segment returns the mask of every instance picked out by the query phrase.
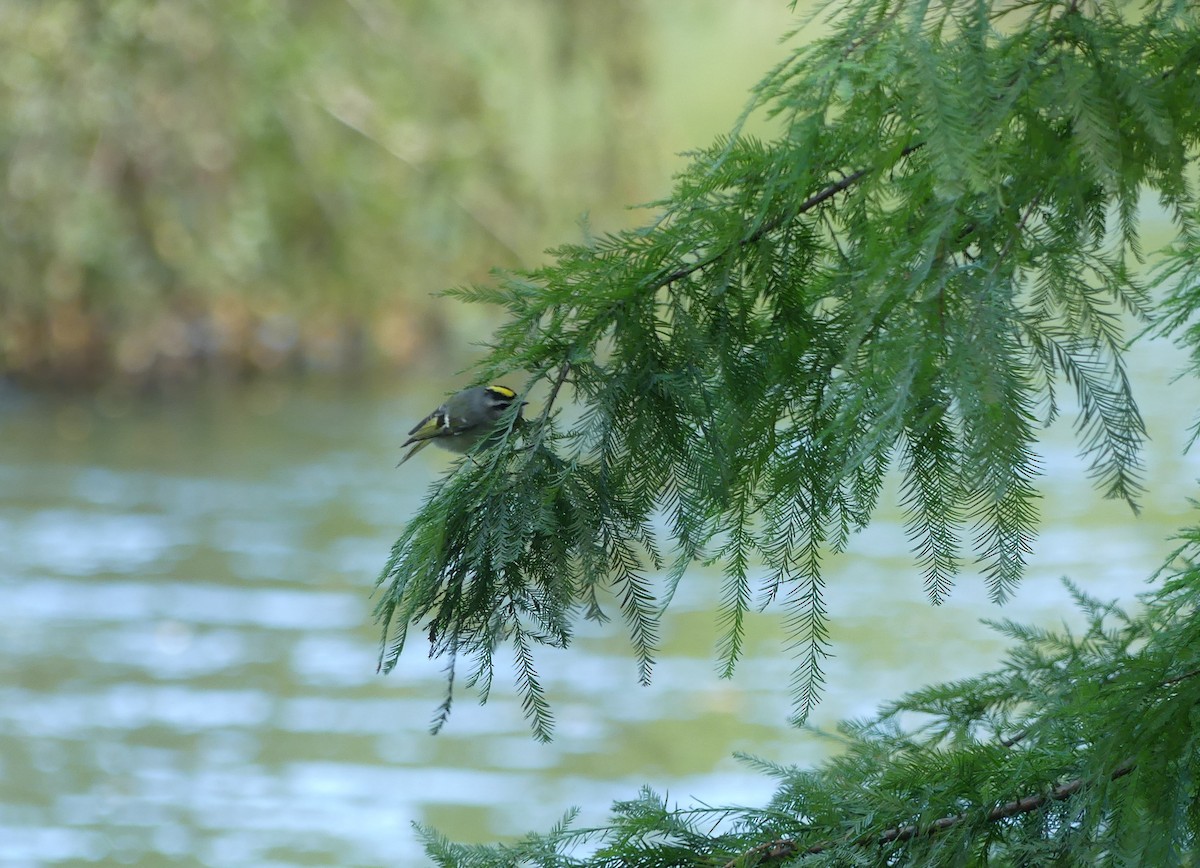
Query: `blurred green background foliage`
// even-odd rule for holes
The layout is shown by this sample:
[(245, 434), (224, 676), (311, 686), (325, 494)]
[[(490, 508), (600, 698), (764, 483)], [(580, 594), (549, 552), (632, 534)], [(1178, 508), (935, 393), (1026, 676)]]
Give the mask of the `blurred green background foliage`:
[(58, 0), (0, 0), (0, 129), (4, 206), (0, 211), (0, 374), (24, 383), (73, 386), (115, 381), (166, 383), (203, 376), (240, 377), (267, 372), (462, 363), (466, 346), (490, 332), (489, 312), (430, 297), (437, 290), (486, 278), (490, 268), (537, 265), (543, 249), (580, 236), (582, 218), (606, 232), (647, 218), (624, 207), (663, 195), (678, 153), (726, 129), (750, 86), (783, 51), (777, 40), (792, 20), (786, 5), (705, 0), (671, 8), (646, 3), (526, 0), (484, 5), (457, 0), (252, 0), (240, 3), (122, 0), (100, 4)]

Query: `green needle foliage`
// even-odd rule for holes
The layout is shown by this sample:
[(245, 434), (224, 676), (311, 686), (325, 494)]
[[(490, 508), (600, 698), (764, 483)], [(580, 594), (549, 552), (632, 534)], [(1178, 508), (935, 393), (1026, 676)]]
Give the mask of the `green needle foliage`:
[[(646, 681), (653, 668), (659, 614), (695, 562), (723, 569), (721, 666), (730, 673), (744, 649), (746, 614), (755, 606), (780, 605), (788, 628), (795, 721), (802, 722), (818, 701), (829, 642), (822, 563), (871, 521), (887, 473), (898, 473), (910, 544), (932, 602), (944, 598), (964, 565), (980, 570), (997, 602), (1014, 593), (1036, 532), (1039, 428), (1056, 417), (1064, 387), (1075, 394), (1078, 442), (1101, 494), (1137, 506), (1144, 431), (1124, 365), (1127, 330), (1159, 324), (1200, 348), (1200, 326), (1192, 325), (1197, 298), (1196, 152), (1200, 137), (1200, 32), (1191, 2), (1150, 3), (857, 0), (841, 5), (827, 37), (799, 48), (757, 85), (749, 110), (773, 117), (779, 133), (768, 142), (736, 132), (695, 154), (649, 225), (556, 249), (549, 265), (456, 292), (463, 300), (498, 305), (504, 313), (479, 379), (526, 372), (526, 393), (544, 383), (549, 395), (523, 424), (511, 417), (502, 444), (463, 461), (436, 487), (396, 544), (382, 576), (383, 669), (394, 667), (411, 626), (426, 630), (432, 653), (448, 660), (451, 690), (434, 726), (450, 711), (456, 664), (466, 661), (485, 698), (498, 648), (510, 644), (527, 716), (537, 737), (549, 738), (553, 721), (534, 666), (535, 645), (568, 645), (576, 617), (602, 619), (618, 608)], [(1157, 301), (1137, 271), (1144, 247), (1138, 211), (1145, 197), (1156, 197), (1176, 230), (1172, 321), (1154, 320)], [(959, 809), (928, 796), (935, 812), (958, 815)], [(863, 743), (895, 746), (871, 729)], [(559, 415), (560, 404), (572, 396), (578, 412)]]
[(501, 847), (463, 846), (421, 829), (430, 858), (440, 866), (720, 866), (738, 868), (773, 865), (835, 866), (956, 865), (1040, 866), (1193, 865), (1200, 818), (1200, 530), (1193, 527), (1163, 572), (1160, 589), (1143, 597), (1144, 611), (1135, 617), (1071, 588), (1089, 623), (1080, 635), (1035, 630), (1010, 623), (994, 625), (1016, 645), (998, 671), (910, 693), (871, 719), (844, 723), (839, 729), (840, 755), (811, 770), (745, 759), (779, 781), (777, 792), (766, 807), (677, 808), (647, 788), (631, 801), (617, 803), (606, 828), (572, 828), (573, 814), (549, 832)]

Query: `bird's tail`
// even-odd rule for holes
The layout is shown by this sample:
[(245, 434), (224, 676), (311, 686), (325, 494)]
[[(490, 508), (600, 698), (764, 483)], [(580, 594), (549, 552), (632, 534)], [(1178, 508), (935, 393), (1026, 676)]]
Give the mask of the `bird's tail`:
[(429, 444), (430, 440), (426, 439), (418, 440), (404, 455), (397, 464), (396, 467), (399, 467), (415, 455), (419, 451)]

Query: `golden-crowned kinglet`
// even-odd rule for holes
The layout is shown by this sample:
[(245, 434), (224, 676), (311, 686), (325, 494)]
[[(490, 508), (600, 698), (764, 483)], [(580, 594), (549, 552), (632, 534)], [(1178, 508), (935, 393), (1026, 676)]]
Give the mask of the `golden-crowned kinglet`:
[(478, 443), (480, 439), (490, 433), (503, 413), (516, 400), (517, 394), (513, 390), (501, 385), (471, 387), (454, 394), (413, 428), (401, 448), (414, 444), (398, 464), (402, 464), (431, 442), (455, 452), (465, 453)]

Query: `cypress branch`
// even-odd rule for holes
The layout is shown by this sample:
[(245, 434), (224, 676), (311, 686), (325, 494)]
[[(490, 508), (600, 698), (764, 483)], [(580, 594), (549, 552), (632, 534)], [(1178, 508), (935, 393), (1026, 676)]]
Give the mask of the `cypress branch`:
[[(779, 839), (759, 844), (728, 862), (721, 868), (749, 868), (760, 865), (789, 862), (798, 857), (812, 856), (827, 852), (837, 845), (829, 841), (804, 847), (793, 839)], [(1049, 801), (1065, 801), (1083, 789), (1087, 782), (1082, 777), (1056, 786), (1045, 792), (1034, 794), (998, 805), (986, 813), (986, 821), (992, 823), (1039, 810)], [(939, 818), (923, 825), (912, 824), (891, 828), (876, 836), (854, 839), (852, 845), (860, 847), (880, 847), (921, 837), (933, 837), (967, 821), (968, 815), (958, 814)], [(1116, 780), (1133, 772), (1137, 767), (1131, 760), (1121, 764), (1109, 774), (1108, 780)]]
[[(1065, 383), (1077, 391), (1079, 447), (1102, 494), (1139, 504), (1145, 432), (1123, 359), (1129, 320), (1149, 322), (1157, 308), (1125, 260), (1144, 256), (1136, 202), (1144, 190), (1158, 191), (1179, 228), (1167, 329), (1200, 346), (1192, 321), (1199, 211), (1191, 179), (1200, 132), (1200, 87), (1180, 70), (1197, 55), (1194, 14), (1165, 0), (1128, 22), (1106, 3), (1075, 5), (1029, 0), (1021, 18), (1009, 6), (856, 0), (834, 21), (831, 35), (799, 49), (756, 87), (751, 108), (777, 119), (779, 132), (770, 142), (735, 133), (696, 153), (647, 226), (558, 248), (543, 268), (498, 275), (496, 287), (459, 293), (505, 309), (479, 378), (526, 371), (524, 394), (548, 386), (548, 399), (521, 425), (513, 412), (486, 459), (462, 461), (404, 532), (380, 578), (381, 670), (394, 667), (410, 626), (423, 625), (435, 653), (457, 652), (489, 672), (494, 646), (527, 629), (517, 682), (528, 708), (536, 708), (533, 645), (567, 645), (574, 616), (604, 619), (602, 600), (614, 595), (646, 681), (657, 650), (657, 618), (696, 562), (720, 566), (724, 575), (718, 646), (723, 674), (731, 675), (742, 652), (749, 600), (785, 600), (786, 646), (797, 655), (791, 688), (795, 720), (802, 721), (820, 694), (827, 643), (824, 562), (872, 520), (889, 467), (898, 469), (907, 535), (931, 600), (945, 599), (964, 564), (975, 561), (997, 602), (1016, 592), (1035, 540), (1040, 477), (1039, 429), (1058, 413), (1056, 389)], [(558, 409), (569, 398), (581, 409), (576, 421), (564, 425)]]

